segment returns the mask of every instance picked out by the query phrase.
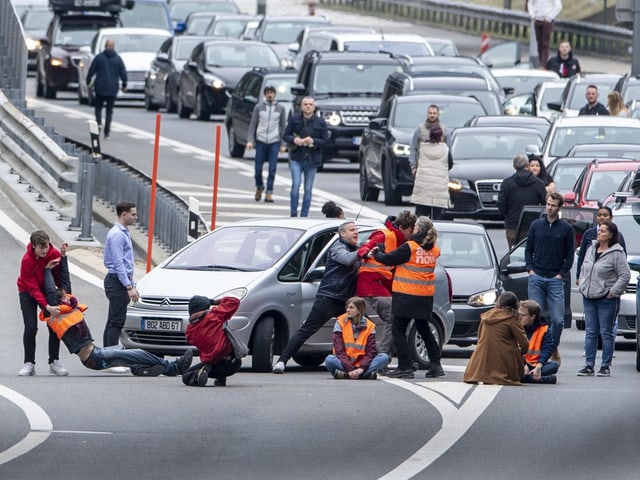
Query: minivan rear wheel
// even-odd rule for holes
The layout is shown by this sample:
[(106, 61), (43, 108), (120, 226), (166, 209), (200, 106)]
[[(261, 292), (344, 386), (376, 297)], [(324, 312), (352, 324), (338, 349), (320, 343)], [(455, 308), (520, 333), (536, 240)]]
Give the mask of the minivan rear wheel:
[(251, 351), (252, 359), (252, 370), (260, 372), (270, 372), (272, 368), (274, 345), (274, 317), (268, 316), (260, 320), (255, 327), (253, 333), (253, 338)]

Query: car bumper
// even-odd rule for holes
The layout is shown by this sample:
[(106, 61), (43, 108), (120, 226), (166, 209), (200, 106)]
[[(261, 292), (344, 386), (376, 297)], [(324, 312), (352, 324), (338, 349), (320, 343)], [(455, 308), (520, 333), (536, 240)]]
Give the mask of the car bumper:
[(76, 90), (78, 87), (78, 71), (75, 66), (61, 67), (55, 67), (49, 66), (47, 73), (47, 79), (50, 86), (59, 90)]
[(205, 91), (206, 106), (210, 112), (215, 113), (224, 113), (230, 96), (230, 92), (226, 89), (219, 89), (207, 88)]
[(497, 208), (497, 193), (495, 200), (481, 202), (480, 198), (476, 192), (470, 189), (464, 189), (460, 191), (450, 191), (451, 207), (444, 212), (443, 218), (468, 217), (487, 220), (504, 220), (504, 216), (500, 214)]
[(324, 150), (326, 156), (336, 156), (339, 154), (349, 157), (357, 158), (362, 136), (364, 130), (364, 126), (360, 127), (334, 127), (328, 126), (329, 137), (327, 145)]
[(452, 334), (448, 343), (464, 347), (477, 343), (478, 337), (478, 330), (480, 323), (480, 316), (484, 313), (490, 310), (493, 306), (474, 307), (465, 303), (454, 303), (452, 307), (455, 317), (455, 322)]

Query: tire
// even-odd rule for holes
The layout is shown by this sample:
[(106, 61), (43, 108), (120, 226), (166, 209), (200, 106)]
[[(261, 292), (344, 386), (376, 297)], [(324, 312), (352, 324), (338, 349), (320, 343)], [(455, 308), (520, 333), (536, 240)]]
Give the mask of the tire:
[(371, 187), (369, 184), (366, 172), (366, 168), (364, 164), (364, 159), (361, 159), (360, 162), (359, 184), (360, 198), (363, 201), (370, 201), (377, 202), (379, 197), (379, 188)]
[(271, 372), (273, 362), (274, 342), (275, 337), (274, 328), (274, 318), (269, 316), (263, 318), (258, 322), (253, 331), (251, 344), (252, 366), (252, 370), (259, 372)]
[(387, 165), (389, 161), (385, 160), (383, 163), (383, 179), (384, 193), (385, 199), (384, 201), (385, 205), (390, 206), (401, 205), (402, 201), (402, 196), (393, 189), (391, 179), (391, 168)]
[(326, 355), (320, 354), (297, 354), (293, 356), (295, 362), (304, 367), (317, 367), (322, 364), (326, 357)]
[(227, 127), (228, 137), (228, 143), (229, 155), (233, 158), (242, 158), (245, 152), (245, 146), (237, 141), (236, 137), (235, 130), (232, 123), (229, 123)]
[(197, 91), (196, 95), (195, 108), (195, 114), (197, 119), (201, 121), (209, 121), (210, 115), (205, 105), (204, 106), (204, 101), (201, 93)]
[(151, 98), (149, 94), (145, 91), (144, 98), (144, 105), (146, 110), (149, 111), (157, 111), (159, 107), (159, 105), (153, 103)]
[[(410, 353), (414, 362), (418, 363), (420, 369), (429, 369), (430, 363), (426, 349), (426, 345), (418, 333), (414, 322), (412, 322), (409, 332), (409, 337), (408, 337)], [(442, 329), (439, 322), (435, 319), (432, 318), (429, 324), (441, 351), (443, 347), (443, 336)]]
[(176, 113), (177, 111), (177, 106), (176, 102), (174, 102), (170, 92), (169, 87), (167, 87), (165, 91), (165, 108), (168, 113)]
[(177, 111), (178, 113), (179, 118), (185, 119), (189, 118), (192, 112), (192, 109), (190, 109), (184, 106), (183, 103), (180, 93), (178, 93)]

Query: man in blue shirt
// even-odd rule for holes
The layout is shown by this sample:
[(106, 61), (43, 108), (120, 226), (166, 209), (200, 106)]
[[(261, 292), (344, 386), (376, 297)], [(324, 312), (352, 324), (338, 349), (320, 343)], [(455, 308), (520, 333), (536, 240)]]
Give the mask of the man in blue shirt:
[(551, 321), (551, 330), (554, 342), (554, 349), (552, 359), (560, 364), (560, 358), (558, 347), (564, 323), (564, 278), (570, 271), (575, 250), (573, 229), (569, 223), (560, 219), (559, 213), (563, 203), (563, 196), (556, 192), (546, 194), (546, 215), (534, 221), (529, 228), (525, 253), (526, 268), (529, 274), (528, 285), (528, 298), (534, 301), (541, 307), (542, 311), (548, 310)]
[(134, 224), (137, 219), (137, 212), (135, 204), (130, 202), (121, 202), (116, 205), (117, 220), (109, 231), (105, 241), (103, 262), (108, 271), (104, 281), (105, 293), (109, 301), (108, 317), (103, 336), (103, 347), (118, 345), (121, 331), (125, 322), (128, 303), (137, 301), (139, 297), (133, 277), (134, 273), (134, 260), (132, 243), (128, 227)]

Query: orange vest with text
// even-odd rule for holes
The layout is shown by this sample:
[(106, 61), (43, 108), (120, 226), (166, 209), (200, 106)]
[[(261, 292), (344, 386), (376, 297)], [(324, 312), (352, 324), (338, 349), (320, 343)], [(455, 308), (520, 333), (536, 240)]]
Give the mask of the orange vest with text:
[(527, 352), (524, 356), (525, 362), (531, 365), (535, 365), (538, 361), (541, 351), (542, 344), (543, 338), (548, 329), (548, 325), (544, 325), (536, 329), (529, 340), (529, 348)]
[(337, 320), (341, 326), (343, 339), (345, 346), (345, 352), (355, 367), (360, 367), (360, 361), (366, 352), (366, 346), (368, 338), (375, 328), (375, 325), (372, 321), (365, 317), (366, 323), (366, 328), (359, 332), (357, 339), (354, 338), (353, 329), (351, 321), (348, 319), (346, 313), (337, 318)]
[(436, 261), (440, 254), (439, 247), (435, 246), (429, 250), (424, 249), (416, 242), (410, 239), (407, 243), (411, 250), (411, 255), (409, 260), (403, 264), (396, 266), (392, 289), (396, 293), (401, 293), (416, 296), (433, 296), (435, 292), (435, 273)]
[(45, 321), (56, 334), (59, 339), (61, 339), (68, 329), (74, 325), (84, 320), (83, 312), (89, 308), (85, 305), (78, 303), (76, 308), (74, 308), (69, 305), (61, 304), (57, 306), (60, 308), (61, 314), (55, 318), (51, 315), (46, 318), (41, 310), (40, 314), (40, 320)]
[[(378, 273), (383, 277), (389, 280), (393, 277), (393, 267), (385, 265), (377, 261), (373, 258), (364, 259), (359, 271), (360, 272)], [(389, 253), (397, 248), (397, 238), (395, 233), (388, 229), (382, 229), (381, 231), (385, 236), (384, 244), (385, 246), (385, 252)]]

